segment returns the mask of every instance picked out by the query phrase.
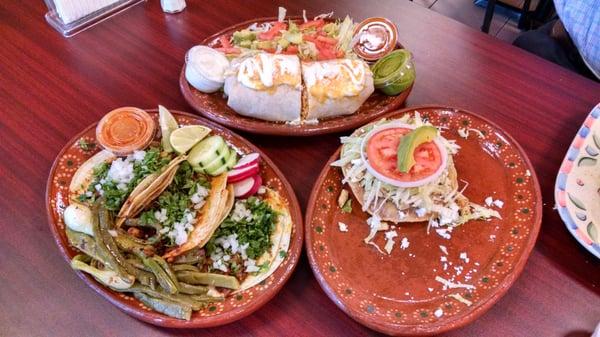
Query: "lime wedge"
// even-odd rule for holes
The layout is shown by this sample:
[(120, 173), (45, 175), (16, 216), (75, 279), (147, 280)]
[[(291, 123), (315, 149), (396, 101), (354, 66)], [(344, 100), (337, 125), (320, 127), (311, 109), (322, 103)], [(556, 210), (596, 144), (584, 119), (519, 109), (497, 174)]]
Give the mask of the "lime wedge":
[(159, 104), (159, 123), (161, 130), (162, 137), (161, 141), (164, 151), (169, 152), (173, 152), (173, 147), (172, 147), (169, 139), (172, 132), (178, 128), (178, 124), (176, 120), (172, 114), (163, 106)]
[(170, 144), (174, 150), (178, 153), (182, 154), (187, 152), (195, 145), (204, 138), (210, 133), (210, 129), (206, 127), (198, 125), (191, 125), (187, 126), (184, 126), (173, 131), (171, 133), (169, 138)]

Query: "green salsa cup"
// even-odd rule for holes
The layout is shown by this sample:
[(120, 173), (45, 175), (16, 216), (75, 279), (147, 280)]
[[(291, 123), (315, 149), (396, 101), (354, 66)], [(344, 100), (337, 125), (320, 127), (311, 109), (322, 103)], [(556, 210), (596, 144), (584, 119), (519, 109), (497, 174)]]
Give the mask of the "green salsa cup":
[(394, 96), (399, 94), (410, 87), (413, 83), (416, 75), (411, 53), (407, 50), (403, 49), (399, 49), (393, 51), (379, 60), (374, 64), (371, 67), (374, 79), (374, 86), (385, 94), (390, 96)]

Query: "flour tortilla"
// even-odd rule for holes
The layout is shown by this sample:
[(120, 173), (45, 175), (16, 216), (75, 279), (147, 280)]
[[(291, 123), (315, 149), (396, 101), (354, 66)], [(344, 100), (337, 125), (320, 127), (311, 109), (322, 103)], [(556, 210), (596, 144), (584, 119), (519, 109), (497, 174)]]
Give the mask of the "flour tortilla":
[[(231, 73), (225, 78), (224, 91), (228, 98), (227, 105), (241, 115), (269, 121), (282, 122), (295, 120), (299, 120), (301, 116), (301, 98), (302, 90), (301, 86), (295, 87), (285, 84), (264, 90), (257, 90), (249, 88), (240, 83), (237, 78), (237, 74), (239, 70), (239, 65), (245, 58), (233, 60), (229, 73)], [(300, 68), (298, 58), (298, 69)]]
[(72, 202), (78, 202), (78, 197), (86, 192), (93, 179), (93, 172), (95, 167), (103, 163), (110, 163), (118, 157), (111, 152), (106, 150), (102, 150), (91, 157), (80, 166), (72, 177), (69, 188), (69, 197)]
[[(357, 96), (343, 97), (334, 99), (328, 98), (323, 101), (311, 94), (311, 87), (307, 85), (308, 81), (307, 78), (308, 74), (306, 70), (311, 67), (317, 66), (319, 62), (302, 62), (302, 70), (303, 82), (305, 87), (304, 98), (304, 112), (303, 117), (307, 120), (328, 118), (338, 116), (351, 114), (355, 113), (374, 91), (373, 77), (368, 65), (364, 64), (365, 70), (365, 77), (363, 85), (363, 90), (359, 92)], [(329, 61), (320, 61), (332, 63), (339, 62), (339, 60), (331, 60)]]
[[(277, 222), (274, 231), (271, 236), (271, 249), (258, 258), (256, 264), (259, 265), (269, 261), (269, 269), (265, 272), (254, 275), (250, 274), (243, 282), (240, 286), (236, 293), (252, 287), (258, 284), (270, 276), (280, 266), (288, 252), (291, 239), (292, 229), (293, 226), (289, 209), (285, 202), (277, 192), (271, 189), (267, 189), (264, 200), (268, 204), (278, 213)], [(281, 251), (286, 253), (282, 257)]]
[[(383, 221), (387, 221), (395, 223), (408, 222), (420, 222), (429, 220), (431, 214), (427, 213), (420, 217), (416, 213), (416, 209), (412, 207), (402, 210), (405, 216), (401, 217), (399, 211), (400, 211), (392, 201), (388, 201), (378, 210), (377, 214)], [(457, 172), (450, 154), (447, 162), (447, 174), (450, 181), (451, 187), (454, 191), (458, 187)], [(363, 206), (365, 191), (359, 182), (348, 182), (349, 186), (358, 202)], [(461, 207), (463, 212), (468, 212), (468, 199), (460, 194), (457, 200), (457, 204)], [(360, 136), (370, 124), (368, 124), (363, 127), (354, 131), (351, 136)], [(341, 168), (345, 177), (353, 164), (348, 163)], [(375, 211), (375, 206), (373, 204), (369, 209), (365, 210), (370, 214), (373, 215)], [(345, 148), (342, 148), (342, 155)]]

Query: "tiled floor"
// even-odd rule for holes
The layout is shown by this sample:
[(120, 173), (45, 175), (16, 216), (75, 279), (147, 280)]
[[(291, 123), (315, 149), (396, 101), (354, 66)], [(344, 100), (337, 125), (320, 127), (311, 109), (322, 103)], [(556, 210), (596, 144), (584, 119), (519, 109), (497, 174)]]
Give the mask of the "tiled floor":
[[(474, 28), (480, 30), (483, 20), (485, 9), (474, 4), (472, 0), (413, 0), (414, 3), (421, 5)], [(493, 17), (490, 27), (489, 34), (510, 43), (516, 38), (520, 31), (517, 27), (517, 22), (507, 17), (496, 11)], [(512, 0), (513, 3), (520, 4), (523, 0)]]

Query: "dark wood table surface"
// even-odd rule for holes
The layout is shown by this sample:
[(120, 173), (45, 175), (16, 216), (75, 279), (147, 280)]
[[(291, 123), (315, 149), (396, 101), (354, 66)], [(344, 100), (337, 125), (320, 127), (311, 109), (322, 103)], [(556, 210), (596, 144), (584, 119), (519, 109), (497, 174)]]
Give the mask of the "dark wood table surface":
[[(324, 294), (312, 274), (305, 255), (283, 290), (269, 303), (249, 317), (224, 327), (202, 330), (168, 330), (134, 320), (97, 295), (79, 279), (60, 255), (47, 224), (44, 200), (46, 179), (55, 156), (69, 138), (113, 108), (126, 105), (153, 109), (158, 104), (191, 112), (179, 91), (178, 78), (186, 50), (205, 37), (225, 27), (255, 17), (276, 15), (276, 4), (270, 1), (237, 2), (188, 0), (188, 8), (178, 15), (163, 14), (157, 0), (146, 2), (72, 38), (65, 39), (44, 22), (45, 8), (42, 1), (0, 1), (0, 336), (157, 336), (162, 335), (359, 336), (376, 334), (348, 317)], [(310, 16), (333, 10), (339, 15), (351, 14), (355, 19), (383, 15), (397, 23), (400, 41), (416, 55), (417, 79), (408, 106), (433, 103), (462, 107), (489, 118), (513, 135), (529, 155), (539, 178), (544, 200), (543, 223), (537, 244), (521, 277), (499, 302), (473, 324), (447, 334), (451, 336), (586, 336), (600, 320), (600, 261), (576, 244), (554, 209), (553, 188), (557, 170), (569, 144), (588, 112), (600, 101), (600, 85), (475, 30), (404, 0), (372, 1), (362, 0), (281, 2), (293, 15), (305, 8)], [(326, 160), (337, 148), (339, 134), (309, 138), (277, 138), (243, 134), (267, 153), (287, 176), (305, 210), (311, 187)]]

